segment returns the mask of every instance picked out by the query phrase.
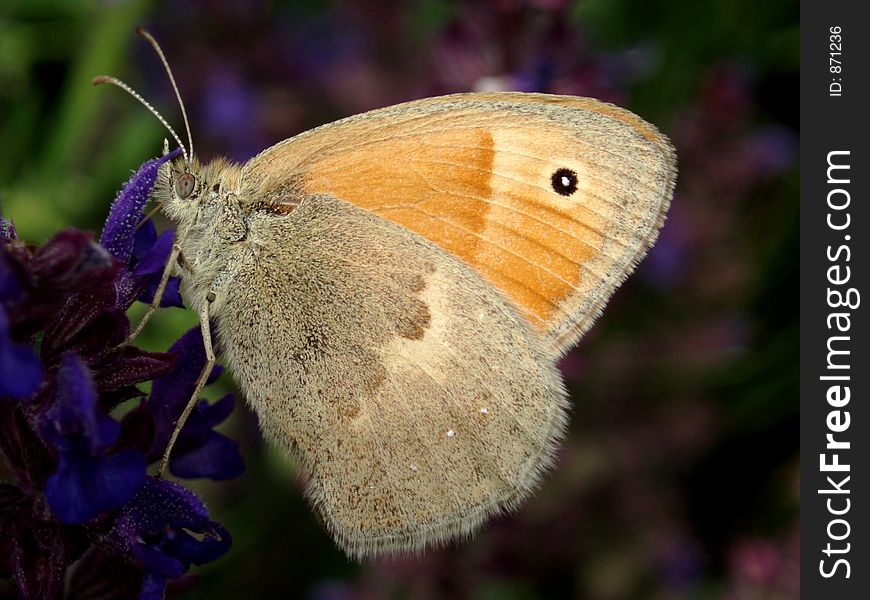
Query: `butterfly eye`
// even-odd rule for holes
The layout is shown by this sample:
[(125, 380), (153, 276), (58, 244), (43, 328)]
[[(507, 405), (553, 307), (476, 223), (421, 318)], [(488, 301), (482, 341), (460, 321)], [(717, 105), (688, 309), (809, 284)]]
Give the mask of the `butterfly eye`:
[(194, 189), (196, 181), (195, 177), (190, 173), (188, 172), (181, 175), (175, 182), (175, 193), (181, 198), (186, 198), (190, 196)]
[(578, 179), (575, 171), (565, 168), (561, 168), (553, 173), (551, 180), (552, 188), (561, 195), (566, 196), (571, 196), (577, 189)]

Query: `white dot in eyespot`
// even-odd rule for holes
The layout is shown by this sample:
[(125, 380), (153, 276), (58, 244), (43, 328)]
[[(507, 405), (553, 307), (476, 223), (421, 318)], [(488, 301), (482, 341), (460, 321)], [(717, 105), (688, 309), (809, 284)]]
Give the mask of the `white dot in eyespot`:
[(455, 436), (455, 431), (451, 429), (446, 432), (447, 437), (449, 437), (451, 438)]
[(482, 414), (488, 414), (489, 412), (489, 411), (488, 407), (483, 407), (479, 409)]
[(419, 470), (417, 466), (417, 465), (412, 464), (411, 466), (410, 464), (410, 469), (415, 472)]
[(561, 178), (561, 182), (563, 186), (568, 187), (571, 185), (571, 180), (570, 178), (566, 176), (562, 176)]

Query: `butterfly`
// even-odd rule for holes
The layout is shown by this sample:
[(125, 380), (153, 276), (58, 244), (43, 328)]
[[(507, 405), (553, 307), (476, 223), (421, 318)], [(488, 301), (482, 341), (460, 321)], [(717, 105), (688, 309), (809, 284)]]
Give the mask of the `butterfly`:
[[(675, 185), (676, 159), (672, 144), (655, 127), (628, 111), (590, 98), (509, 92), (459, 94), (418, 100), (353, 116), (303, 133), (268, 148), (242, 165), (219, 159), (202, 165), (194, 155), (188, 127), (189, 152), (175, 135), (184, 155), (164, 164), (153, 195), (176, 227), (176, 244), (161, 285), (178, 270), (187, 302), (198, 311), (209, 361), (194, 400), (214, 363), (210, 326), (213, 320), (225, 362), (257, 416), (265, 437), (295, 460), (307, 477), (306, 495), (339, 546), (354, 558), (419, 550), (471, 534), (493, 515), (514, 509), (538, 487), (565, 434), (569, 405), (556, 362), (590, 328), (612, 294), (654, 242), (663, 223)], [(157, 51), (176, 85), (158, 45), (144, 32)], [(113, 77), (98, 80), (116, 84), (139, 96)]]

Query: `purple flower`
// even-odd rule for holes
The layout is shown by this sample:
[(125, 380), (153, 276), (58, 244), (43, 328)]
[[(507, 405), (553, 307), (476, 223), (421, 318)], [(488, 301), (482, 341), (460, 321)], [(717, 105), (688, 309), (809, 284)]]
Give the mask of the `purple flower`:
[(42, 378), (42, 366), (34, 351), (27, 345), (14, 342), (10, 336), (8, 320), (4, 309), (0, 305), (0, 397), (8, 397), (16, 399), (23, 399), (33, 394), (37, 389)]
[(167, 580), (181, 576), (192, 564), (202, 564), (212, 561), (221, 556), (230, 548), (231, 540), (228, 532), (217, 523), (210, 520), (206, 507), (190, 491), (175, 483), (149, 478), (131, 501), (124, 506), (109, 537), (111, 543), (137, 558), (145, 567), (144, 585), (140, 598), (162, 598)]
[(135, 232), (142, 217), (142, 210), (149, 200), (151, 192), (156, 182), (160, 166), (179, 155), (181, 150), (177, 149), (159, 158), (149, 160), (134, 174), (122, 188), (112, 205), (100, 239), (100, 244), (109, 251), (112, 256), (124, 264), (128, 261), (132, 253)]
[[(147, 162), (123, 188), (112, 207), (99, 246), (87, 232), (63, 230), (39, 248), (19, 241), (7, 220), (0, 222), (0, 447), (10, 479), (0, 485), (0, 572), (10, 576), (15, 594), (22, 598), (54, 598), (67, 586), (74, 597), (129, 598), (162, 598), (169, 584), (176, 592), (195, 581), (183, 576), (189, 567), (216, 559), (228, 550), (231, 538), (220, 525), (210, 520), (205, 506), (180, 484), (160, 481), (145, 470), (159, 460), (205, 360), (198, 328), (184, 335), (169, 353), (148, 352), (124, 343), (131, 329), (125, 310), (138, 298), (151, 301), (172, 245), (172, 231), (158, 236), (150, 220), (138, 227), (160, 165), (178, 152)], [(230, 394), (214, 404), (199, 403), (181, 434), (170, 467), (177, 476), (224, 479), (238, 475), (244, 468), (236, 443), (211, 429), (229, 416), (235, 400)], [(116, 407), (137, 397), (141, 400), (120, 422), (110, 415)], [(177, 279), (168, 286), (163, 304), (181, 306)], [(153, 380), (152, 397), (146, 402), (138, 385)]]
[[(153, 223), (149, 220), (140, 226), (142, 211), (149, 198), (160, 168), (164, 163), (180, 154), (179, 148), (159, 158), (148, 161), (129, 179), (113, 203), (100, 238), (101, 245), (107, 249), (112, 256), (127, 267), (116, 283), (119, 305), (126, 309), (137, 297), (150, 303), (154, 295), (172, 246), (173, 234), (171, 230), (158, 237)], [(167, 286), (166, 292), (161, 300), (161, 306), (182, 306), (179, 291), (179, 278), (173, 278)]]
[(104, 450), (117, 439), (120, 429), (119, 423), (107, 415), (97, 412), (97, 395), (88, 368), (78, 356), (69, 352), (63, 355), (57, 377), (57, 398), (53, 406), (45, 412), (44, 436), (57, 450), (59, 457), (59, 469), (46, 480), (45, 494), (48, 504), (61, 521), (67, 523), (82, 523), (111, 508), (118, 507), (131, 498), (145, 479), (145, 460), (141, 454), (132, 450), (122, 450), (109, 456), (104, 456)]
[[(136, 298), (148, 304), (152, 302), (174, 241), (174, 231), (168, 230), (158, 236), (153, 222), (149, 219), (135, 233), (133, 250), (130, 262), (130, 287), (126, 289), (128, 295), (122, 301), (131, 303)], [(180, 278), (174, 276), (169, 279), (160, 303), (160, 307), (184, 307), (180, 294)]]
[[(211, 429), (229, 417), (234, 405), (233, 395), (227, 395), (213, 404), (201, 400), (195, 407), (180, 434), (170, 461), (170, 471), (179, 477), (190, 478), (205, 477), (217, 480), (234, 478), (244, 470), (244, 463), (238, 452), (238, 443)], [(151, 398), (148, 403), (155, 417), (156, 429), (150, 455), (155, 460), (160, 457), (174, 429), (174, 425), (194, 390), (195, 382), (205, 363), (205, 353), (199, 327), (194, 327), (181, 337), (169, 351), (178, 357), (175, 367), (167, 374), (153, 382)], [(213, 382), (220, 374), (222, 369), (216, 365), (210, 376), (209, 383)]]

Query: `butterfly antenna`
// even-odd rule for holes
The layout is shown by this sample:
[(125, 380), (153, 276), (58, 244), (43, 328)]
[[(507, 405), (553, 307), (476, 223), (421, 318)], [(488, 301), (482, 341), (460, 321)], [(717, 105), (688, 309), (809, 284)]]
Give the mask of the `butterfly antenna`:
[(182, 100), (180, 92), (168, 62), (163, 52), (155, 38), (143, 28), (139, 27), (136, 32), (142, 37), (148, 41), (158, 55), (162, 63), (170, 81), (176, 96), (182, 115), (185, 126), (188, 139), (191, 157), (194, 155), (191, 131), (188, 118), (184, 104)]
[(169, 132), (178, 144), (182, 151), (186, 162), (190, 163), (190, 158), (186, 148), (178, 135), (175, 131), (158, 111), (139, 94), (128, 85), (119, 79), (111, 76), (97, 76), (92, 81), (93, 85), (108, 84), (112, 84), (124, 90), (136, 99), (148, 109), (164, 126)]

